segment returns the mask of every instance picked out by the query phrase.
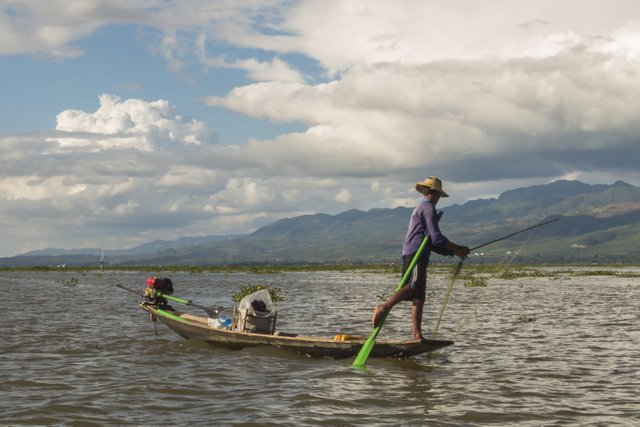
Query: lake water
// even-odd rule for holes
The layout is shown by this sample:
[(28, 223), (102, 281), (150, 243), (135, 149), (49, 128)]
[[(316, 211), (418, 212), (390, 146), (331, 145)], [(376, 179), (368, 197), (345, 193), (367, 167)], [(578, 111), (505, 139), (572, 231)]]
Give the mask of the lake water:
[[(489, 278), (486, 287), (454, 286), (440, 329), (442, 338), (454, 339), (456, 344), (432, 355), (405, 360), (370, 359), (365, 370), (352, 369), (350, 360), (312, 359), (274, 349), (260, 348), (232, 351), (182, 339), (159, 323), (156, 330), (137, 306), (138, 297), (115, 287), (119, 284), (143, 291), (146, 277), (163, 272), (0, 272), (0, 288), (3, 298), (0, 334), (0, 425), (38, 424), (43, 425), (381, 425), (640, 425), (640, 289), (639, 268), (626, 268), (630, 276), (575, 275), (568, 269), (547, 276), (502, 280)], [(354, 271), (271, 274), (170, 273), (178, 296), (205, 305), (233, 306), (230, 297), (246, 284), (270, 284), (280, 289), (286, 301), (279, 303), (278, 329), (329, 336), (339, 333), (369, 335), (371, 312), (380, 294), (390, 294), (400, 278), (395, 275)], [(434, 328), (449, 277), (443, 273), (430, 274), (424, 330)], [(379, 337), (402, 338), (410, 336), (409, 303), (395, 307)], [(195, 315), (203, 312), (189, 308)]]

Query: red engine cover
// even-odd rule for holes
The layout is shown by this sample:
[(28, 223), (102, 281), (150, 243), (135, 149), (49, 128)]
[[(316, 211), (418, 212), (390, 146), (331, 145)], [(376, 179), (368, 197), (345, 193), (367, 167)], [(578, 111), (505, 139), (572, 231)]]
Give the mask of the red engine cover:
[(146, 279), (147, 286), (148, 286), (152, 288), (161, 290), (166, 288), (168, 284), (166, 278), (160, 277), (150, 277)]

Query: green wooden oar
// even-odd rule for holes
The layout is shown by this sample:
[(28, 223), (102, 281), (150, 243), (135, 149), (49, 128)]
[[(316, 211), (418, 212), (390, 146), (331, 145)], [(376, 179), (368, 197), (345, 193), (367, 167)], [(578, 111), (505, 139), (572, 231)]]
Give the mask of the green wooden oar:
[[(354, 367), (363, 368), (375, 344), (375, 340), (383, 325), (390, 311), (386, 311), (380, 321), (362, 347), (352, 365)], [(427, 235), (423, 240), (418, 250), (412, 260), (395, 290), (395, 293), (402, 288), (411, 274), (416, 264), (428, 242), (429, 239)]]
[[(363, 368), (375, 344), (376, 338), (388, 316), (389, 310), (383, 316), (380, 321), (362, 347), (352, 365), (354, 367)], [(411, 274), (417, 262), (424, 250), (428, 242), (429, 238), (427, 235), (423, 240), (420, 246), (395, 290), (395, 293), (402, 288)], [(442, 216), (443, 212), (439, 212), (437, 218), (438, 222)]]

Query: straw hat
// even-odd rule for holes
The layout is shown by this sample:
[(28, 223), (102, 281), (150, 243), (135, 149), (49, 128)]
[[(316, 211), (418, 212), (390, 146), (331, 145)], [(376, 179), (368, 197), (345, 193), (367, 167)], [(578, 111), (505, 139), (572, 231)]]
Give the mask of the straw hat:
[(424, 194), (427, 189), (436, 191), (440, 192), (442, 197), (449, 197), (449, 195), (443, 190), (442, 185), (442, 181), (436, 177), (432, 176), (421, 182), (416, 183), (415, 189), (419, 192)]

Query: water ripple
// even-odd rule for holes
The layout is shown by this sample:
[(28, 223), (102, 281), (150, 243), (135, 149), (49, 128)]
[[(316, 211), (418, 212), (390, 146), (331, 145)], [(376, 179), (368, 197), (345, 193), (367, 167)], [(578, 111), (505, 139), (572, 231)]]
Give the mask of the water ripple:
[[(461, 425), (632, 425), (640, 423), (637, 389), (640, 379), (640, 329), (638, 322), (640, 288), (637, 279), (593, 276), (505, 280), (491, 279), (487, 288), (455, 287), (440, 330), (442, 336), (455, 339), (457, 344), (437, 353), (408, 360), (371, 359), (364, 370), (352, 369), (350, 360), (312, 359), (274, 349), (256, 348), (234, 351), (183, 340), (161, 325), (154, 325), (136, 306), (136, 297), (114, 287), (117, 283), (142, 290), (147, 275), (138, 273), (0, 272), (0, 285), (6, 301), (0, 338), (0, 418), (2, 424), (193, 425)], [(393, 275), (353, 272), (260, 274), (171, 274), (178, 294), (206, 305), (221, 304), (231, 308), (230, 296), (246, 284), (272, 284), (280, 288), (286, 300), (279, 304), (279, 327), (286, 330), (324, 335), (339, 333), (368, 335), (371, 310), (378, 294), (390, 293), (398, 279)], [(434, 328), (448, 277), (430, 275), (429, 301), (425, 314), (425, 329)], [(393, 310), (381, 336), (399, 338), (410, 334), (409, 305)]]

